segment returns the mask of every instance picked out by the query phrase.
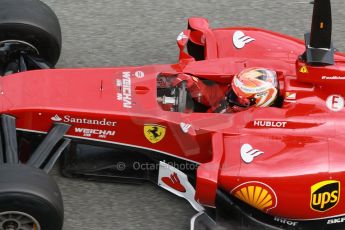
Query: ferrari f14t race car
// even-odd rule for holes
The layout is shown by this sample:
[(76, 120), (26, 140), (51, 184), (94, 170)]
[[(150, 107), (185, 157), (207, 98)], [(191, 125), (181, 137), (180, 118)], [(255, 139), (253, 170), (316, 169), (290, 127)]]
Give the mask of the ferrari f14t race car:
[(176, 38), (180, 51), (179, 62), (175, 64), (91, 69), (53, 69), (59, 58), (61, 47), (61, 33), (58, 19), (50, 8), (38, 0), (0, 0), (0, 108), (1, 112), (0, 159), (0, 230), (61, 230), (63, 223), (63, 204), (58, 186), (48, 174), (59, 158), (61, 162), (63, 175), (105, 181), (130, 182), (138, 183), (149, 181), (187, 200), (199, 213), (191, 219), (191, 229), (216, 229), (220, 219), (239, 224), (242, 229), (345, 229), (345, 111), (344, 107), (345, 87), (345, 54), (336, 51), (332, 44), (332, 21), (330, 0), (315, 0), (311, 31), (305, 35), (305, 41), (263, 29), (238, 27), (234, 28), (211, 29), (205, 18), (189, 18), (187, 28)]

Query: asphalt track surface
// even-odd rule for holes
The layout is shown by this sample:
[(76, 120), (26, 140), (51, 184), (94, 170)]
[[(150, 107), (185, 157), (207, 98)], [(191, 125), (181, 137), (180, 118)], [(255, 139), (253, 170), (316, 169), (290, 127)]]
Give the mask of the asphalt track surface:
[[(307, 0), (231, 0), (146, 0), (97, 0), (43, 0), (53, 8), (60, 20), (63, 34), (63, 49), (58, 68), (145, 65), (155, 63), (173, 63), (177, 61), (178, 50), (175, 42), (177, 34), (185, 28), (188, 16), (200, 16), (208, 18), (212, 27), (227, 27), (239, 25), (261, 27), (277, 31), (302, 38), (304, 33), (309, 30), (312, 7)], [(184, 230), (189, 229), (189, 220), (195, 213), (191, 207), (183, 200), (172, 195), (150, 184), (140, 186), (87, 182), (79, 180), (61, 178), (55, 171), (55, 175), (63, 194), (65, 206), (65, 221), (64, 230), (72, 230), (155, 229), (163, 230), (168, 229)], [(345, 34), (345, 2), (341, 0), (333, 0), (334, 18), (334, 45), (340, 50), (345, 50), (345, 42), (343, 38)]]

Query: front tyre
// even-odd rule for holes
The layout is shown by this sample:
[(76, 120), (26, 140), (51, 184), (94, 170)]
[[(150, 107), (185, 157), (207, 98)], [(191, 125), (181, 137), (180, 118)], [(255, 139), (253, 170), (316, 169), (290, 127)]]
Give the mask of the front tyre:
[(0, 166), (0, 230), (61, 230), (63, 223), (63, 204), (60, 191), (55, 181), (47, 174), (41, 170), (23, 165), (16, 165), (6, 164)]
[(58, 19), (54, 12), (44, 3), (38, 0), (0, 0), (0, 48), (7, 42), (19, 42), (19, 44), (26, 45), (34, 50), (38, 56), (48, 62), (51, 66), (55, 66), (59, 58), (61, 50), (61, 31)]

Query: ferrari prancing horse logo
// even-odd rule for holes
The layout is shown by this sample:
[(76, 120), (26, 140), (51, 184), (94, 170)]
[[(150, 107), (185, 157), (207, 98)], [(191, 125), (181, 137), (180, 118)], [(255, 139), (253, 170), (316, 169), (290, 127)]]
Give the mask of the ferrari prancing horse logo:
[(147, 124), (145, 125), (144, 126), (144, 134), (147, 139), (148, 140), (152, 143), (155, 144), (161, 141), (165, 136), (166, 131), (166, 127), (159, 125), (151, 124)]

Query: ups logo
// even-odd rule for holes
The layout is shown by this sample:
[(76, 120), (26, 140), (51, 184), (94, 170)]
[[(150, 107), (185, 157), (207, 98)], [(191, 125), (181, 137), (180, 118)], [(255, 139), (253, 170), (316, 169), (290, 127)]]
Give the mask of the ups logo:
[(340, 183), (339, 181), (331, 180), (326, 180), (328, 181), (323, 181), (313, 185), (311, 188), (311, 209), (320, 212), (325, 212), (336, 206), (338, 204), (340, 197)]

